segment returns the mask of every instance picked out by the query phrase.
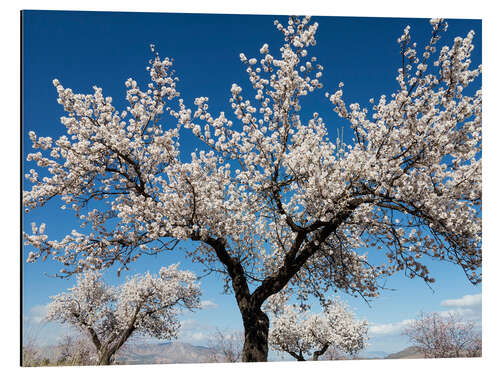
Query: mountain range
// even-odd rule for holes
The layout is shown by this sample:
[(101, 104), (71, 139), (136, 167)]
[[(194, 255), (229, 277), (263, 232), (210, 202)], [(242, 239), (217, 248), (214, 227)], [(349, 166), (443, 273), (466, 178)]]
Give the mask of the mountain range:
[(198, 346), (180, 342), (170, 342), (166, 343), (142, 344), (134, 345), (127, 349), (122, 351), (116, 357), (116, 362), (123, 364), (157, 364), (180, 363), (199, 363), (216, 362), (215, 358), (220, 358), (212, 349), (202, 346)]
[[(215, 353), (214, 350), (203, 346), (197, 346), (186, 343), (178, 342), (169, 342), (171, 343), (138, 344), (123, 352), (117, 357), (118, 362), (124, 364), (146, 364), (189, 363), (204, 363), (221, 361), (221, 357), (219, 353)], [(414, 347), (409, 347), (399, 352), (390, 354), (383, 351), (367, 351), (363, 352), (359, 355), (359, 359), (392, 359), (415, 358), (424, 358), (423, 354)], [(280, 359), (275, 356), (270, 356), (269, 361), (279, 361)]]
[[(116, 356), (116, 363), (126, 365), (188, 363), (204, 363), (223, 362), (223, 356), (212, 349), (204, 346), (199, 346), (177, 341), (176, 342), (154, 343), (139, 343), (128, 345), (119, 352)], [(399, 352), (390, 354), (382, 351), (363, 351), (358, 357), (358, 359), (392, 359), (415, 358), (424, 358), (423, 354), (415, 347), (409, 347)], [(60, 350), (60, 346), (45, 346), (38, 349), (43, 358), (48, 358), (51, 362), (57, 360)], [(269, 361), (281, 361), (288, 360), (275, 354), (270, 352)]]

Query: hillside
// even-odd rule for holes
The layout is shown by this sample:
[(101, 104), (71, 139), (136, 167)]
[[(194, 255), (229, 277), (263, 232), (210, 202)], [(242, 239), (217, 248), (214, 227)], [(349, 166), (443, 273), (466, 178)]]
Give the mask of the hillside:
[[(134, 364), (159, 364), (182, 363), (204, 363), (215, 362), (216, 359), (221, 360), (221, 354), (215, 352), (208, 347), (192, 345), (187, 343), (179, 342), (171, 342), (167, 343), (140, 343), (130, 345), (119, 353), (116, 359), (119, 364), (133, 365)], [(424, 355), (415, 347), (409, 347), (401, 351), (391, 354), (381, 351), (364, 351), (356, 358), (361, 359), (412, 359), (424, 358)], [(42, 358), (48, 358), (51, 362), (55, 362), (59, 356), (60, 347), (54, 346), (46, 346), (38, 349)], [(275, 355), (268, 359), (271, 361), (276, 361), (285, 360)], [(287, 361), (294, 360), (290, 357)]]
[(418, 359), (425, 358), (423, 353), (417, 348), (413, 346), (411, 346), (399, 352), (394, 353), (389, 355), (384, 358), (386, 359)]
[(214, 352), (209, 348), (201, 346), (195, 346), (187, 343), (177, 342), (169, 342), (171, 343), (147, 344), (141, 344), (135, 345), (129, 349), (122, 352), (117, 358), (117, 362), (124, 364), (157, 364), (180, 363), (199, 363), (214, 362)]

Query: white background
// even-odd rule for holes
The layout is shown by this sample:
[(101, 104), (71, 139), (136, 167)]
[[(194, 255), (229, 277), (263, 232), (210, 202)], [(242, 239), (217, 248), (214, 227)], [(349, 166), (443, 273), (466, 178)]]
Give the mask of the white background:
[(483, 209), (484, 234), (483, 239), (484, 258), (483, 263), (483, 359), (398, 360), (344, 361), (309, 363), (292, 362), (248, 364), (163, 365), (92, 367), (91, 371), (108, 374), (131, 373), (146, 371), (154, 373), (185, 374), (200, 372), (211, 374), (250, 374), (320, 372), (335, 374), (381, 373), (422, 374), (438, 374), (442, 372), (457, 374), (491, 374), (500, 365), (497, 340), (498, 328), (497, 314), (498, 310), (498, 261), (496, 237), (498, 219), (499, 163), (500, 159), (499, 146), (500, 137), (498, 115), (499, 62), (498, 58), (499, 12), (495, 10), (493, 1), (431, 0), (419, 0), (415, 1), (393, 0), (362, 1), (358, 0), (339, 1), (331, 0), (284, 1), (254, 0), (248, 2), (215, 0), (201, 1), (186, 0), (171, 2), (117, 0), (107, 1), (86, 0), (82, 1), (19, 1), (1, 5), (1, 70), (0, 80), (1, 172), (0, 182), (2, 201), (1, 235), (4, 240), (0, 250), (4, 256), (0, 264), (1, 285), (0, 366), (6, 373), (34, 373), (38, 374), (77, 373), (88, 373), (89, 367), (19, 368), (20, 345), (20, 197), (20, 9), (125, 11), (258, 14), (299, 14), (343, 16), (414, 17), (474, 18), (483, 20), (482, 36), (483, 40), (484, 142), (483, 190), (485, 203)]

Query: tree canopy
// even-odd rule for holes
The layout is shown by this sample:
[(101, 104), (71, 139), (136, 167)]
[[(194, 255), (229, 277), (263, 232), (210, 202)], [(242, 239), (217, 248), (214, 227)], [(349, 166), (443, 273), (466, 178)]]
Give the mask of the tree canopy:
[(171, 339), (176, 337), (180, 324), (177, 318), (179, 312), (183, 307), (191, 310), (200, 307), (200, 289), (195, 276), (191, 272), (178, 270), (178, 265), (172, 265), (167, 268), (161, 268), (157, 277), (148, 273), (141, 275), (136, 275), (118, 287), (112, 287), (105, 284), (97, 271), (86, 271), (78, 276), (77, 284), (64, 293), (52, 297), (52, 301), (48, 306), (46, 320), (69, 324), (78, 329), (89, 337), (97, 352), (99, 364), (110, 364), (114, 355), (132, 335), (145, 335), (163, 339)]
[[(353, 356), (366, 347), (368, 336), (368, 322), (364, 320), (356, 320), (354, 314), (346, 304), (337, 299), (326, 303), (321, 313), (317, 314), (307, 312), (289, 304), (271, 307), (271, 326), (269, 334), (269, 344), (275, 350), (287, 353), (299, 361), (305, 361), (307, 356), (312, 356), (311, 360), (318, 360), (329, 348)], [(275, 301), (271, 298), (269, 304)]]

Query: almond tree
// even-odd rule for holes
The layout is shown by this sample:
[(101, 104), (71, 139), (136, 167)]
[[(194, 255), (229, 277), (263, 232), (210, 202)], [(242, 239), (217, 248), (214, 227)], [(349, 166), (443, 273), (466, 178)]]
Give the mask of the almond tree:
[(211, 349), (210, 360), (212, 362), (227, 362), (232, 363), (237, 362), (241, 362), (243, 345), (243, 332), (239, 331), (229, 331), (227, 330), (223, 331), (216, 327), (216, 331), (212, 333), (209, 342), (209, 348)]
[[(126, 80), (128, 106), (119, 111), (97, 86), (92, 94), (77, 94), (54, 79), (54, 84), (67, 116), (60, 118), (68, 133), (57, 140), (28, 133), (36, 150), (26, 158), (39, 166), (27, 173), (32, 188), (23, 194), (26, 213), (45, 204), (54, 197), (63, 199), (62, 209), (74, 210), (84, 230), (73, 231), (60, 240), (47, 238), (45, 224), (33, 225), (33, 234), (25, 234), (26, 244), (36, 248), (29, 256), (28, 262), (49, 256), (65, 265), (58, 276), (119, 265), (118, 272), (141, 256), (171, 250), (179, 243), (189, 239), (200, 246), (186, 250), (188, 257), (223, 275), (225, 289), (233, 292), (241, 314), (245, 333), (243, 361), (267, 361), (269, 318), (260, 308), (267, 299), (286, 287), (294, 290), (297, 298), (304, 301), (311, 295), (323, 300), (328, 290), (338, 290), (368, 299), (378, 296), (382, 278), (403, 270), (410, 277), (419, 277), (429, 283), (434, 281), (422, 258), (429, 257), (457, 264), (473, 284), (481, 282), (481, 91), (471, 92), (470, 84), (480, 76), (481, 67), (471, 67), (473, 30), (465, 38), (457, 37), (451, 47), (437, 48), (439, 36), (448, 27), (442, 19), (432, 19), (429, 44), (418, 54), (406, 28), (400, 39), (402, 65), (397, 74), (398, 90), (390, 97), (383, 96), (368, 109), (344, 103), (341, 89), (328, 96), (339, 116), (350, 122), (354, 136), (352, 142), (333, 141), (326, 122), (316, 112), (310, 119), (301, 114), (301, 98), (320, 89), (323, 68), (310, 53), (319, 24), (310, 22), (310, 17), (290, 17), (287, 25), (275, 22), (284, 39), (276, 57), (266, 42), (260, 50), (261, 59), (240, 56), (255, 92), (245, 97), (240, 86), (232, 84), (230, 102), (234, 115), (210, 114), (206, 97), (195, 98), (193, 111), (184, 102), (176, 86), (178, 81), (169, 58), (161, 59), (155, 51), (149, 67), (151, 82), (142, 90), (134, 79)], [(188, 128), (206, 147), (193, 151), (188, 161), (180, 157), (181, 147), (186, 147), (179, 129)], [(385, 254), (386, 262), (376, 264), (364, 254), (368, 250)]]
[(94, 365), (97, 359), (95, 353), (95, 349), (87, 336), (80, 334), (76, 336), (74, 335), (68, 334), (62, 337), (57, 348), (59, 352), (55, 363), (58, 365), (79, 366), (86, 365)]
[(352, 355), (365, 348), (368, 337), (368, 322), (364, 320), (356, 320), (353, 313), (345, 304), (338, 300), (334, 300), (323, 307), (323, 312), (319, 314), (304, 311), (291, 305), (284, 305), (271, 312), (271, 326), (269, 334), (269, 344), (275, 350), (287, 353), (299, 361), (306, 361), (306, 356), (313, 356), (309, 359), (316, 361), (330, 349), (336, 349)]
[(451, 312), (445, 315), (434, 313), (421, 313), (419, 317), (411, 322), (409, 326), (403, 330), (403, 335), (407, 336), (411, 343), (418, 347), (424, 354), (426, 358), (474, 357), (480, 357), (482, 352), (482, 344), (481, 333), (477, 331), (473, 321), (463, 319), (456, 313)]
[(166, 268), (161, 268), (157, 277), (147, 273), (143, 275), (136, 275), (118, 287), (110, 287), (103, 282), (100, 274), (96, 271), (86, 271), (78, 276), (77, 284), (66, 292), (52, 297), (52, 302), (48, 305), (47, 320), (68, 324), (78, 329), (89, 337), (98, 354), (98, 365), (108, 365), (112, 363), (114, 355), (132, 335), (146, 335), (162, 339), (171, 339), (176, 337), (180, 324), (176, 317), (181, 308), (193, 309), (199, 307), (200, 288), (196, 282), (196, 278), (191, 272), (178, 270), (176, 264)]

